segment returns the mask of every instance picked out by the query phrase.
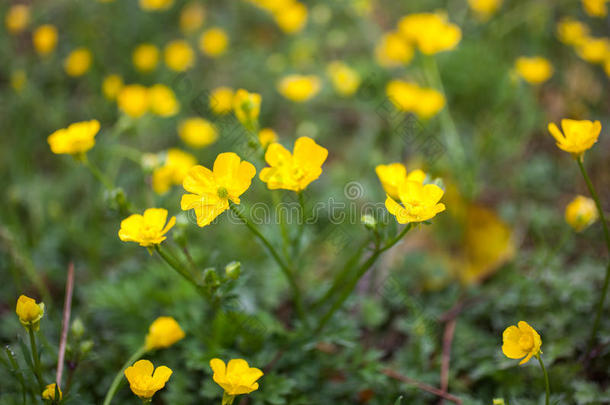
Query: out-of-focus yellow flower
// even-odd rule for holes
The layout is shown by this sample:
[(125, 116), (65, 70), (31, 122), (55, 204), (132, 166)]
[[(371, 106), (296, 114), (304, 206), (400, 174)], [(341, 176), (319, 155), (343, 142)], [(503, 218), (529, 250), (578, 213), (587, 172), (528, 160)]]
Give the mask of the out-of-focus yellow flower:
[(581, 195), (577, 195), (566, 207), (565, 212), (565, 221), (577, 232), (581, 232), (595, 222), (598, 218), (598, 212), (594, 201), (591, 199)]
[(131, 366), (126, 369), (124, 373), (130, 385), (130, 388), (135, 395), (145, 400), (150, 400), (156, 392), (164, 388), (172, 373), (171, 369), (165, 366), (160, 366), (155, 369), (153, 364), (147, 360), (139, 360)]
[(91, 65), (92, 59), (92, 55), (90, 51), (86, 47), (81, 47), (76, 49), (72, 51), (64, 61), (64, 69), (66, 73), (70, 76), (76, 77), (81, 76), (86, 73), (89, 69)]
[(233, 108), (234, 90), (228, 87), (219, 87), (212, 90), (209, 97), (209, 106), (213, 113), (220, 115), (229, 113)]
[(228, 46), (229, 40), (228, 36), (224, 30), (220, 28), (215, 27), (207, 30), (202, 33), (199, 39), (199, 46), (201, 51), (206, 55), (212, 58), (216, 58), (223, 54), (226, 50)]
[(248, 363), (242, 359), (233, 359), (229, 361), (227, 365), (221, 359), (215, 358), (210, 361), (210, 366), (214, 372), (213, 379), (218, 385), (222, 387), (226, 394), (231, 396), (247, 394), (258, 389), (259, 385), (256, 381), (263, 375), (262, 371), (256, 368), (249, 367)]
[(22, 294), (18, 299), (16, 306), (16, 313), (21, 324), (26, 328), (31, 328), (35, 331), (39, 330), (40, 321), (44, 315), (44, 303), (38, 303), (33, 299)]
[(564, 43), (568, 45), (579, 45), (583, 43), (589, 36), (589, 28), (583, 23), (572, 18), (566, 17), (559, 21), (557, 25), (558, 38)]
[(121, 76), (114, 74), (105, 77), (102, 84), (102, 90), (105, 97), (109, 100), (115, 100), (123, 87), (124, 84)]
[(178, 323), (173, 317), (165, 316), (160, 316), (149, 326), (149, 331), (146, 337), (146, 350), (154, 350), (169, 347), (185, 337), (185, 334)]
[(203, 24), (205, 20), (206, 15), (204, 7), (200, 3), (195, 1), (191, 1), (184, 6), (181, 11), (179, 24), (182, 31), (185, 34), (193, 32), (199, 29)]
[(391, 32), (383, 35), (382, 37), (375, 47), (375, 56), (378, 64), (383, 67), (394, 67), (406, 65), (412, 60), (414, 53), (412, 45), (402, 38), (402, 36), (395, 32)]
[(216, 217), (229, 208), (229, 200), (236, 204), (240, 203), (239, 197), (249, 188), (252, 179), (256, 173), (255, 167), (247, 161), (242, 161), (237, 154), (230, 152), (219, 154), (214, 163), (213, 170), (198, 165), (191, 168), (183, 182), (183, 187), (189, 194), (183, 194), (181, 201), (181, 208), (186, 211), (191, 209), (195, 210), (198, 226), (203, 227), (211, 223)]
[(304, 102), (314, 97), (320, 91), (320, 80), (317, 76), (311, 75), (306, 76), (304, 75), (287, 75), (279, 81), (277, 86), (278, 90), (284, 97), (296, 102)]
[(143, 215), (137, 214), (133, 214), (122, 221), (118, 235), (121, 240), (127, 242), (135, 242), (140, 244), (140, 246), (147, 247), (160, 244), (167, 238), (164, 235), (175, 225), (176, 219), (173, 215), (166, 224), (168, 212), (166, 209), (158, 208), (150, 208), (145, 210)]
[(256, 93), (251, 93), (243, 89), (238, 89), (233, 98), (233, 109), (236, 116), (241, 123), (246, 126), (250, 126), (257, 121), (260, 112), (261, 98), (260, 94)]
[(186, 40), (174, 40), (165, 46), (164, 53), (165, 64), (172, 70), (180, 72), (185, 71), (194, 65), (195, 55), (193, 50)]
[(401, 35), (408, 41), (416, 44), (420, 51), (425, 54), (433, 54), (454, 49), (460, 41), (462, 36), (460, 27), (447, 21), (447, 17), (445, 14), (429, 13), (422, 13), (408, 15), (402, 18), (398, 24), (398, 28)]
[(331, 79), (333, 86), (338, 93), (344, 96), (349, 96), (353, 94), (357, 91), (361, 81), (360, 74), (341, 61), (332, 61), (327, 68), (327, 73)]
[(155, 114), (164, 117), (169, 117), (174, 115), (179, 111), (180, 105), (175, 96), (174, 92), (168, 87), (162, 84), (156, 84), (148, 89), (149, 105), (150, 110)]
[(30, 11), (29, 7), (23, 4), (17, 4), (10, 7), (5, 16), (5, 25), (10, 34), (17, 34), (21, 32), (28, 26), (30, 19)]
[(149, 72), (155, 69), (158, 63), (160, 52), (157, 46), (152, 44), (146, 43), (145, 44), (141, 44), (136, 47), (132, 54), (132, 60), (133, 64), (138, 71), (143, 72)]
[(399, 199), (398, 188), (405, 180), (423, 183), (427, 175), (421, 170), (414, 170), (407, 174), (407, 169), (402, 163), (393, 163), (386, 165), (380, 165), (376, 166), (375, 170), (385, 192), (391, 197), (395, 199)]
[(445, 105), (445, 99), (442, 93), (434, 89), (420, 87), (416, 84), (399, 80), (391, 80), (386, 87), (386, 93), (391, 102), (395, 105), (397, 109), (407, 112), (412, 112), (424, 119), (430, 118), (438, 113)]
[(52, 133), (47, 139), (52, 152), (56, 154), (69, 154), (74, 155), (84, 153), (91, 149), (95, 144), (95, 137), (100, 128), (100, 123), (95, 119), (90, 121), (86, 121), (74, 123), (65, 128), (59, 129)]
[(169, 8), (174, 4), (174, 0), (139, 0), (139, 5), (143, 10), (152, 11), (165, 10)]
[(445, 205), (439, 202), (445, 192), (441, 188), (434, 184), (423, 184), (418, 181), (413, 181), (405, 180), (398, 186), (398, 193), (400, 204), (388, 195), (386, 200), (385, 205), (389, 212), (396, 217), (397, 222), (402, 224), (426, 221), (432, 218), (437, 214), (445, 210)]
[(178, 128), (178, 133), (181, 139), (188, 145), (194, 148), (202, 148), (210, 145), (216, 141), (218, 137), (218, 133), (216, 127), (208, 120), (198, 117), (193, 117), (181, 122)]
[(605, 37), (595, 38), (591, 37), (587, 37), (577, 46), (576, 50), (578, 55), (587, 62), (596, 64), (605, 62), (610, 54), (610, 40)]
[(502, 0), (468, 0), (468, 3), (471, 9), (475, 11), (477, 17), (483, 21), (487, 21), (493, 14), (495, 14), (502, 4)]
[[(49, 400), (53, 401), (56, 400), (55, 395), (56, 388), (56, 384), (52, 383), (47, 385), (42, 393), (42, 399), (45, 400)], [(63, 396), (63, 394), (61, 390), (57, 386), (57, 390), (59, 394), (59, 398), (57, 399), (61, 400)]]
[(277, 134), (276, 133), (273, 129), (269, 128), (264, 128), (259, 131), (258, 136), (259, 141), (263, 149), (265, 149), (271, 144), (277, 142), (278, 138)]
[(515, 359), (522, 359), (518, 365), (526, 364), (533, 356), (537, 356), (541, 353), (540, 348), (542, 343), (540, 335), (525, 321), (519, 321), (517, 326), (512, 325), (506, 328), (503, 333), (503, 342), (502, 351), (508, 358)]
[(570, 153), (577, 158), (581, 156), (584, 152), (592, 147), (596, 143), (601, 131), (601, 125), (600, 121), (562, 119), (561, 124), (563, 134), (559, 129), (555, 123), (548, 123), (548, 130), (555, 139), (558, 147), (563, 150)]
[(133, 118), (138, 118), (145, 114), (148, 111), (149, 105), (148, 89), (142, 85), (136, 84), (131, 84), (123, 87), (119, 93), (117, 99), (118, 107), (126, 114)]
[(607, 8), (606, 4), (608, 0), (581, 0), (584, 10), (589, 16), (594, 17), (605, 17), (607, 14)]
[(195, 166), (197, 162), (194, 156), (178, 149), (172, 148), (167, 153), (164, 165), (155, 169), (152, 175), (152, 182), (153, 190), (159, 194), (163, 194), (168, 191), (172, 185), (181, 185), (188, 171), (191, 167)]
[(277, 8), (273, 13), (275, 21), (282, 31), (289, 34), (294, 34), (303, 30), (307, 22), (308, 14), (308, 8), (303, 4), (296, 1), (290, 1), (286, 6)]
[(516, 61), (515, 66), (517, 73), (526, 81), (531, 84), (539, 84), (545, 82), (552, 76), (554, 71), (553, 67), (549, 61), (542, 57), (519, 57)]
[(266, 183), (269, 189), (283, 189), (292, 190), (298, 192), (304, 190), (307, 186), (321, 175), (322, 171), (322, 166), (328, 155), (328, 150), (318, 144), (312, 139), (308, 137), (301, 137), (296, 140), (292, 154), (279, 143), (272, 143), (267, 149), (265, 155), (265, 159), (269, 166), (262, 169), (259, 176), (262, 181)]
[(56, 47), (58, 39), (58, 35), (57, 30), (55, 26), (48, 24), (44, 24), (46, 25), (42, 25), (35, 30), (32, 35), (33, 44), (36, 51), (41, 55), (46, 55), (52, 52)]
[(17, 69), (11, 73), (10, 84), (11, 82), (11, 87), (18, 93), (20, 93), (23, 89), (27, 81), (27, 79), (26, 72), (22, 69)]

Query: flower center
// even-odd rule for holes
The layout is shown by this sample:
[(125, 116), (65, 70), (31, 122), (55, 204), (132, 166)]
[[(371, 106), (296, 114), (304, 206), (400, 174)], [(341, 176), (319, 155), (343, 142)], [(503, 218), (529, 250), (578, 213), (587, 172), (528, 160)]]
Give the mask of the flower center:
[(223, 199), (227, 199), (228, 197), (228, 192), (226, 188), (224, 187), (219, 187), (217, 190), (217, 194), (219, 198)]
[(532, 336), (528, 334), (524, 334), (520, 337), (519, 341), (519, 345), (523, 351), (529, 351), (533, 348), (534, 344), (534, 341)]

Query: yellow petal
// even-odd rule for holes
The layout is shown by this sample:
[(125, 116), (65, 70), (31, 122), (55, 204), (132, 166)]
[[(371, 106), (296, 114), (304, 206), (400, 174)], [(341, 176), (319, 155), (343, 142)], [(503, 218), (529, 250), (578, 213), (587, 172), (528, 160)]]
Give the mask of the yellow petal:
[(561, 143), (565, 141), (565, 138), (555, 123), (549, 123), (548, 126), (548, 130), (558, 143)]
[(240, 163), (240, 159), (238, 155), (232, 152), (226, 152), (218, 155), (214, 163), (213, 168), (214, 177), (218, 183), (223, 184), (227, 183), (234, 176), (238, 169)]
[(183, 186), (186, 191), (196, 194), (203, 194), (207, 192), (215, 192), (216, 185), (212, 171), (200, 165), (197, 165), (190, 168), (183, 182)]
[(157, 390), (162, 388), (169, 379), (172, 373), (171, 369), (165, 366), (159, 366), (154, 372), (152, 377), (152, 381), (153, 385)]
[(325, 148), (319, 145), (312, 139), (308, 137), (301, 137), (296, 140), (293, 153), (295, 161), (299, 164), (304, 165), (310, 165), (316, 167), (320, 167), (325, 161), (328, 155), (328, 150)]
[(277, 166), (286, 161), (290, 161), (292, 158), (291, 154), (285, 147), (278, 143), (272, 143), (267, 149), (265, 156), (265, 160), (271, 167)]
[(225, 363), (221, 359), (215, 358), (210, 361), (210, 366), (215, 374), (220, 374), (218, 375), (224, 376), (226, 373), (226, 367)]

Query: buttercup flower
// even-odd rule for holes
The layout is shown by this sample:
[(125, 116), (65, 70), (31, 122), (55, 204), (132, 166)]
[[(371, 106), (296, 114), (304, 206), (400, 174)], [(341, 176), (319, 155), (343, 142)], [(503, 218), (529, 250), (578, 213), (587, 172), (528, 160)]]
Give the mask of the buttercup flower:
[[(56, 388), (56, 384), (52, 383), (47, 385), (42, 393), (42, 398), (45, 400), (56, 400), (55, 395)], [(63, 396), (62, 392), (58, 387), (57, 389), (59, 396), (58, 400), (61, 400)]]
[(361, 81), (360, 75), (354, 70), (344, 63), (339, 61), (332, 61), (327, 68), (327, 72), (331, 79), (333, 86), (338, 93), (344, 96), (349, 96), (353, 94), (357, 91)]
[(113, 74), (105, 77), (102, 84), (102, 90), (105, 97), (109, 100), (115, 100), (123, 87), (123, 80), (119, 75)]
[(607, 14), (607, 8), (606, 4), (608, 0), (582, 0), (582, 4), (585, 11), (589, 16), (594, 17), (605, 17)]
[(182, 210), (194, 209), (197, 219), (197, 224), (201, 227), (208, 225), (219, 215), (229, 208), (229, 200), (235, 204), (241, 203), (239, 197), (249, 188), (252, 179), (256, 173), (255, 167), (247, 161), (242, 161), (237, 154), (230, 152), (218, 154), (212, 170), (199, 165), (192, 167), (185, 178), (183, 184), (184, 189), (189, 193), (182, 196), (181, 205)]
[(226, 87), (219, 87), (212, 90), (210, 94), (209, 101), (209, 106), (213, 113), (220, 115), (228, 113), (233, 109), (233, 104), (234, 92), (232, 88)]
[(596, 221), (598, 218), (598, 212), (594, 201), (591, 199), (581, 195), (577, 195), (566, 207), (565, 212), (565, 221), (577, 232), (581, 232)]
[(139, 3), (140, 7), (144, 10), (151, 11), (155, 11), (164, 10), (170, 8), (173, 4), (174, 0), (140, 0)]
[(306, 25), (308, 14), (308, 8), (303, 4), (296, 1), (290, 1), (285, 7), (277, 7), (273, 12), (274, 19), (282, 31), (289, 34), (294, 34), (301, 31)]
[(122, 221), (118, 235), (121, 240), (127, 242), (138, 242), (140, 246), (147, 247), (159, 244), (167, 238), (164, 235), (175, 225), (176, 219), (173, 215), (166, 224), (167, 215), (168, 213), (166, 209), (158, 208), (150, 208), (145, 210), (143, 215), (137, 214), (133, 214)]
[(554, 70), (552, 65), (547, 59), (540, 57), (519, 57), (516, 62), (515, 65), (517, 72), (524, 80), (531, 84), (539, 84), (548, 80), (553, 74)]
[(289, 75), (280, 80), (277, 86), (280, 93), (285, 97), (292, 101), (299, 102), (304, 102), (314, 97), (320, 89), (320, 81), (318, 77), (312, 75), (308, 76), (300, 75)]
[(526, 364), (533, 356), (537, 356), (541, 353), (540, 349), (541, 345), (541, 339), (539, 334), (525, 321), (520, 321), (517, 326), (512, 325), (505, 329), (503, 333), (503, 342), (502, 351), (508, 358), (515, 359), (522, 359), (518, 365)]
[(318, 144), (312, 139), (308, 137), (301, 137), (296, 140), (293, 155), (279, 143), (274, 143), (269, 146), (265, 154), (265, 160), (271, 167), (263, 168), (260, 174), (260, 179), (267, 184), (269, 189), (284, 189), (298, 191), (304, 190), (307, 186), (321, 175), (322, 171), (322, 166), (328, 155), (328, 150)]
[(178, 111), (180, 106), (173, 91), (167, 86), (160, 84), (156, 84), (148, 89), (149, 105), (150, 111), (157, 115), (164, 117), (169, 117), (175, 115)]
[(274, 130), (270, 128), (264, 128), (259, 131), (258, 136), (259, 141), (264, 150), (265, 149), (271, 144), (277, 142), (278, 138), (278, 137)]
[(147, 350), (153, 350), (170, 347), (175, 343), (184, 338), (185, 334), (178, 323), (173, 317), (163, 316), (156, 319), (149, 327), (149, 332), (146, 337), (146, 346)]
[(584, 60), (590, 63), (597, 64), (604, 63), (610, 53), (610, 40), (605, 37), (596, 38), (592, 37), (587, 37), (579, 44), (577, 46), (576, 50), (578, 55)]
[(574, 19), (568, 17), (561, 20), (557, 25), (557, 29), (559, 40), (568, 45), (580, 45), (588, 38), (589, 34), (589, 28), (583, 23)]
[(383, 67), (394, 67), (408, 64), (412, 60), (414, 53), (413, 46), (397, 33), (392, 32), (384, 34), (376, 46), (375, 53), (377, 63)]
[(87, 72), (91, 66), (92, 58), (91, 52), (86, 48), (82, 47), (74, 50), (68, 56), (64, 61), (64, 69), (66, 73), (70, 76), (76, 77), (81, 76)]
[(258, 118), (260, 111), (261, 98), (260, 94), (254, 93), (250, 93), (243, 89), (239, 89), (235, 94), (233, 100), (233, 109), (236, 116), (243, 125), (250, 125), (255, 122)]
[(205, 119), (197, 117), (193, 117), (181, 122), (178, 128), (178, 133), (181, 139), (188, 145), (194, 148), (202, 148), (212, 144), (218, 139), (218, 133), (216, 127), (209, 121)]
[(30, 11), (29, 7), (23, 4), (17, 4), (10, 7), (5, 17), (5, 25), (10, 34), (17, 34), (21, 32), (26, 28), (29, 23), (30, 19)]
[(186, 71), (194, 65), (195, 55), (193, 50), (185, 40), (174, 40), (165, 46), (164, 53), (165, 64), (172, 70), (180, 72)]
[(425, 54), (433, 54), (454, 49), (461, 40), (461, 29), (456, 25), (448, 22), (446, 15), (442, 14), (428, 13), (406, 15), (399, 21), (398, 26), (400, 34), (408, 41), (417, 45), (420, 51)]
[(31, 328), (35, 331), (38, 331), (40, 322), (44, 314), (44, 303), (38, 303), (33, 299), (22, 294), (18, 299), (16, 307), (16, 313), (21, 324), (26, 328)]
[(199, 29), (203, 25), (205, 18), (205, 9), (200, 3), (195, 1), (191, 1), (184, 6), (181, 11), (179, 24), (181, 29), (185, 34), (193, 32)]
[(398, 186), (398, 194), (399, 200), (402, 204), (400, 204), (388, 195), (386, 200), (385, 205), (389, 212), (396, 217), (397, 222), (401, 224), (426, 221), (432, 218), (437, 214), (445, 210), (445, 205), (439, 202), (445, 192), (441, 188), (434, 184), (423, 184), (418, 181), (413, 181), (405, 180)]
[(52, 133), (47, 139), (52, 152), (56, 154), (69, 154), (73, 155), (85, 153), (95, 145), (95, 137), (100, 128), (100, 123), (95, 119), (90, 121), (86, 121), (74, 123), (70, 125), (66, 128), (60, 129)]
[(202, 33), (199, 39), (199, 46), (201, 51), (206, 55), (213, 58), (219, 57), (221, 55), (225, 52), (228, 46), (229, 39), (228, 36), (224, 30), (220, 28), (210, 28)]
[(400, 163), (394, 163), (387, 165), (378, 165), (375, 170), (385, 192), (391, 197), (395, 199), (399, 199), (398, 189), (399, 185), (403, 183), (405, 180), (414, 181), (421, 183), (425, 180), (426, 174), (421, 170), (415, 170), (407, 174), (406, 167)]
[(420, 87), (416, 84), (398, 80), (391, 80), (386, 87), (386, 93), (391, 102), (401, 111), (416, 113), (420, 118), (427, 119), (437, 114), (445, 105), (445, 99), (442, 93), (434, 89)]
[(256, 368), (249, 367), (248, 363), (242, 359), (233, 359), (229, 361), (227, 365), (221, 359), (215, 358), (210, 361), (210, 366), (214, 372), (213, 379), (226, 393), (231, 396), (247, 394), (258, 389), (259, 385), (256, 381), (263, 375), (262, 371)]
[(32, 35), (33, 44), (36, 51), (41, 55), (46, 55), (50, 53), (55, 49), (57, 44), (58, 36), (57, 30), (55, 26), (48, 24), (44, 24), (46, 25), (42, 25), (35, 30)]
[(468, 3), (471, 9), (474, 10), (477, 15), (481, 20), (486, 21), (498, 10), (502, 3), (502, 0), (468, 0)]
[(147, 360), (139, 360), (131, 366), (126, 369), (124, 373), (130, 385), (130, 388), (134, 394), (141, 398), (141, 399), (148, 400), (153, 397), (155, 393), (163, 388), (169, 379), (172, 373), (171, 369), (165, 366), (160, 366), (155, 369), (153, 364)]
[(592, 147), (596, 143), (601, 131), (601, 123), (597, 121), (580, 120), (562, 119), (561, 123), (563, 134), (559, 129), (555, 123), (548, 123), (548, 130), (555, 139), (558, 147), (563, 150), (572, 154), (576, 157), (580, 157), (584, 152)]
[(165, 194), (173, 184), (181, 185), (189, 169), (198, 163), (193, 155), (174, 148), (168, 151), (164, 165), (155, 169), (152, 175), (152, 182), (153, 190), (159, 194)]
[(117, 98), (117, 102), (119, 109), (132, 118), (138, 118), (145, 114), (148, 111), (149, 105), (148, 89), (142, 85), (134, 84), (130, 85), (124, 86), (119, 93)]
[(138, 71), (145, 72), (149, 72), (155, 69), (158, 63), (159, 57), (160, 52), (157, 46), (152, 44), (146, 43), (145, 44), (141, 44), (136, 47), (132, 54), (132, 60), (133, 64)]

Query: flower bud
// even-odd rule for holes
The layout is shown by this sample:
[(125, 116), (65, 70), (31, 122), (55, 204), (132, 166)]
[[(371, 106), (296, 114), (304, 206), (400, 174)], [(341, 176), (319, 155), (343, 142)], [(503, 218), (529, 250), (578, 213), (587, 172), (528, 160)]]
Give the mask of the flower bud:
[(361, 217), (361, 222), (367, 229), (375, 231), (377, 226), (377, 221), (372, 215), (366, 214)]
[(85, 328), (83, 323), (81, 319), (77, 317), (72, 323), (71, 328), (71, 332), (73, 337), (78, 340), (79, 339), (84, 335)]
[(79, 349), (82, 356), (83, 356), (89, 353), (93, 347), (94, 346), (94, 342), (91, 340), (86, 340), (81, 343)]
[(220, 285), (220, 281), (217, 273), (215, 269), (216, 268), (206, 268), (203, 272), (203, 283), (206, 288), (211, 291), (213, 291), (219, 287)]
[(40, 322), (44, 314), (44, 303), (36, 303), (35, 300), (24, 295), (21, 295), (17, 301), (16, 310), (16, 314), (18, 315), (20, 323), (27, 329), (31, 328), (35, 331), (38, 331)]
[(225, 266), (225, 273), (227, 277), (233, 280), (237, 280), (239, 278), (241, 271), (241, 263), (238, 261), (234, 261), (232, 262), (231, 262)]

